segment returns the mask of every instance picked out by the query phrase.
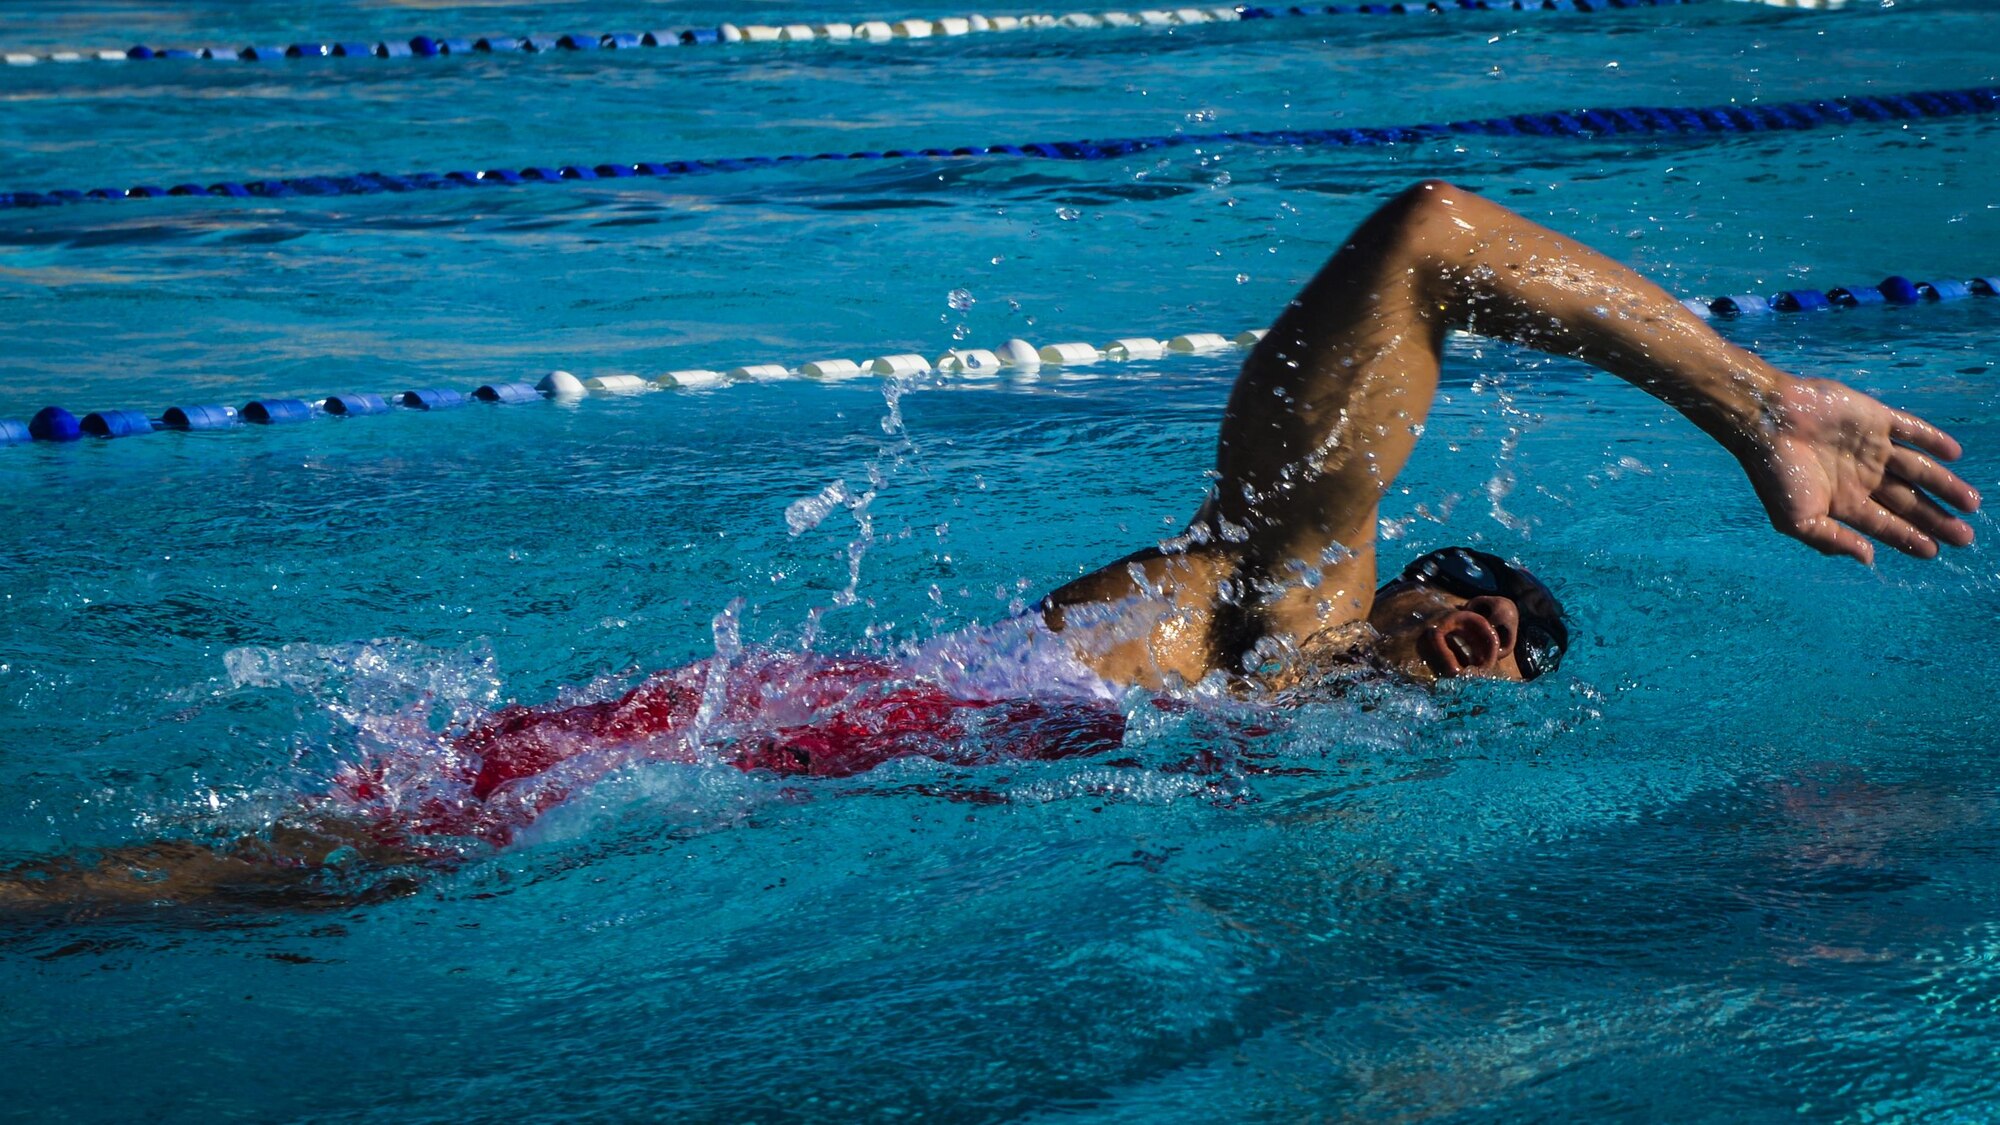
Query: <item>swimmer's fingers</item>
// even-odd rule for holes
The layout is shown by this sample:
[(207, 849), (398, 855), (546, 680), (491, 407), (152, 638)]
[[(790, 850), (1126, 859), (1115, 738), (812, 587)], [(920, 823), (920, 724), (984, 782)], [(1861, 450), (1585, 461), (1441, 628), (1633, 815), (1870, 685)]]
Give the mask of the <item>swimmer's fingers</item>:
[(1950, 461), (1958, 459), (1963, 454), (1959, 443), (1948, 434), (1916, 415), (1891, 408), (1891, 437), (1897, 441), (1923, 450), (1943, 460)]
[(1910, 522), (1872, 500), (1861, 502), (1856, 511), (1842, 514), (1840, 518), (1852, 528), (1907, 554), (1920, 558), (1934, 558), (1939, 551), (1936, 542)]
[(1889, 473), (1963, 511), (1977, 511), (1981, 499), (1978, 492), (1964, 480), (1929, 457), (1913, 449), (1898, 446), (1892, 450), (1887, 465)]
[(1873, 547), (1866, 538), (1829, 517), (1821, 516), (1811, 518), (1792, 525), (1778, 525), (1780, 530), (1826, 555), (1851, 557), (1867, 566), (1873, 563)]
[(1875, 492), (1875, 498), (1886, 509), (1937, 540), (1959, 547), (1967, 546), (1973, 541), (1974, 533), (1970, 526), (1947, 511), (1927, 494), (1907, 482), (1892, 476), (1885, 479)]

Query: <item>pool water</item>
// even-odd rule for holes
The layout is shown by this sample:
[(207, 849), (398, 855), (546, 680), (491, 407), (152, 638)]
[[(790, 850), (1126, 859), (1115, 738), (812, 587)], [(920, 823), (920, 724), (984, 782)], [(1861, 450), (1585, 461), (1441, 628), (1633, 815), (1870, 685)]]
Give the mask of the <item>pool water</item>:
[[(908, 757), (847, 779), (783, 778), (725, 762), (615, 764), (500, 848), (473, 844), (410, 897), (347, 910), (88, 917), (0, 926), (0, 1115), (37, 1120), (1493, 1119), (1984, 1120), (2000, 1110), (1990, 1062), (2000, 1047), (2000, 798), (1988, 729), (2000, 576), (1989, 540), (1938, 561), (1831, 562), (1772, 534), (1730, 459), (1654, 401), (1578, 364), (1457, 338), (1425, 442), (1382, 512), (1387, 559), (1461, 541), (1523, 558), (1553, 580), (1578, 623), (1562, 673), (1528, 687), (1374, 685), (1291, 709), (1128, 697), (1121, 755), (966, 766)], [(1221, 353), (996, 380), (771, 384), (0, 451), (0, 864), (160, 838), (222, 840), (263, 831), (374, 754), (434, 755), (446, 729), (505, 704), (608, 699), (656, 669), (798, 648), (889, 657), (1013, 611), (1070, 577), (1175, 530), (1199, 501), (1235, 356)], [(56, 403), (83, 410), (530, 379), (558, 365), (582, 376), (1207, 330), (1261, 326), (1359, 219), (1408, 180), (1445, 175), (1701, 296), (2000, 271), (1999, 122), (1970, 119), (1744, 137), (1577, 140), (1478, 137), (1361, 151), (1179, 148), (1122, 161), (820, 166), (683, 180), (287, 201), (171, 199), (0, 213), (0, 419)], [(2000, 11), (1973, 0), (1909, 0), (1830, 14), (1721, 2), (1636, 12), (1294, 20), (1159, 32), (1054, 32), (906, 43), (263, 65), (150, 63), (0, 68), (0, 190), (1404, 122), (1587, 106), (1698, 105), (1995, 84)], [(1971, 484), (1995, 492), (1997, 300), (1723, 323), (1722, 331), (1795, 371), (1846, 379), (1955, 432)], [(639, 28), (739, 18), (743, 8), (594, 5), (93, 5), (0, 12), (6, 49)], [(760, 4), (766, 22), (918, 13), (855, 5)], [(849, 502), (788, 522), (837, 481)]]

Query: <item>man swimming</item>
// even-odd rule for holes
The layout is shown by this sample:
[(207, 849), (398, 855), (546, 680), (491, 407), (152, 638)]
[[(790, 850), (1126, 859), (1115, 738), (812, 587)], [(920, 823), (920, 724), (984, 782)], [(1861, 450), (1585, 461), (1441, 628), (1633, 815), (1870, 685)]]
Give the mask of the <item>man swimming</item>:
[[(1972, 529), (1943, 506), (1976, 511), (1979, 495), (1938, 462), (1959, 456), (1958, 443), (1926, 422), (1831, 381), (1799, 379), (1726, 342), (1664, 292), (1625, 268), (1471, 193), (1430, 180), (1410, 188), (1369, 217), (1283, 313), (1243, 366), (1221, 427), (1214, 489), (1180, 536), (1119, 559), (1052, 592), (1016, 634), (1090, 675), (1050, 674), (1051, 699), (996, 699), (977, 686), (871, 658), (772, 653), (731, 666), (705, 661), (656, 676), (616, 699), (573, 707), (505, 707), (454, 738), (440, 784), (412, 791), (390, 762), (362, 762), (336, 779), (336, 792), (265, 834), (220, 844), (166, 842), (21, 865), (0, 876), (0, 906), (44, 911), (195, 902), (225, 906), (338, 906), (408, 890), (406, 877), (352, 882), (351, 871), (450, 866), (457, 853), (428, 841), (463, 836), (500, 844), (575, 787), (626, 761), (713, 761), (780, 776), (847, 777), (913, 755), (957, 765), (1098, 755), (1122, 744), (1119, 688), (1168, 689), (1218, 676), (1247, 687), (1358, 660), (1427, 681), (1465, 675), (1528, 681), (1557, 667), (1569, 636), (1558, 600), (1524, 569), (1469, 547), (1432, 552), (1377, 586), (1376, 507), (1410, 455), (1436, 392), (1443, 335), (1455, 327), (1590, 361), (1668, 402), (1737, 457), (1776, 528), (1822, 551), (1872, 562), (1871, 538), (1922, 558), (1972, 541)], [(709, 725), (745, 716), (719, 750)]]
[(1369, 217), (1287, 308), (1249, 357), (1230, 395), (1219, 439), (1215, 487), (1181, 536), (1114, 562), (1051, 593), (1043, 605), (1048, 624), (1068, 636), (1082, 660), (1111, 682), (1155, 688), (1245, 671), (1244, 658), (1263, 643), (1312, 661), (1362, 644), (1388, 663), (1424, 680), (1469, 674), (1525, 681), (1554, 668), (1567, 642), (1560, 607), (1540, 581), (1492, 556), (1457, 548), (1419, 558), (1395, 580), (1377, 587), (1376, 507), (1409, 457), (1435, 395), (1444, 333), (1461, 329), (1588, 361), (1667, 402), (1736, 456), (1776, 529), (1828, 554), (1873, 562), (1871, 538), (1920, 558), (1972, 542), (1973, 530), (1938, 502), (1971, 513), (1981, 501), (1976, 491), (1938, 462), (1959, 457), (1959, 443), (1932, 425), (1833, 381), (1798, 378), (1725, 341), (1675, 299), (1625, 267), (1468, 191), (1433, 179), (1414, 185)]

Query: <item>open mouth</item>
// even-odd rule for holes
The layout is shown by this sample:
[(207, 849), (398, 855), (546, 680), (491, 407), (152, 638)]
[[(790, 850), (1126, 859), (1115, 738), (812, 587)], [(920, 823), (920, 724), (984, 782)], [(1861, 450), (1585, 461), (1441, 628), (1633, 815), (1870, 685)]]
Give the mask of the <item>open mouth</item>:
[(1426, 632), (1420, 653), (1435, 674), (1442, 678), (1464, 675), (1468, 670), (1489, 667), (1498, 659), (1501, 646), (1498, 631), (1492, 623), (1478, 613), (1460, 612)]

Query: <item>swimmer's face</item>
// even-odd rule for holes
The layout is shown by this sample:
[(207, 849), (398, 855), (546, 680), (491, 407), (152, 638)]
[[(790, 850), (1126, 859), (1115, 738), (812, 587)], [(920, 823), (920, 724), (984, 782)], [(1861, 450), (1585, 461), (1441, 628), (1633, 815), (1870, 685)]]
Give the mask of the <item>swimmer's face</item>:
[(1520, 681), (1525, 679), (1514, 649), (1520, 634), (1520, 612), (1513, 600), (1500, 594), (1467, 598), (1418, 582), (1398, 580), (1380, 588), (1368, 619), (1381, 638), (1376, 649), (1378, 656), (1424, 682), (1464, 676)]

